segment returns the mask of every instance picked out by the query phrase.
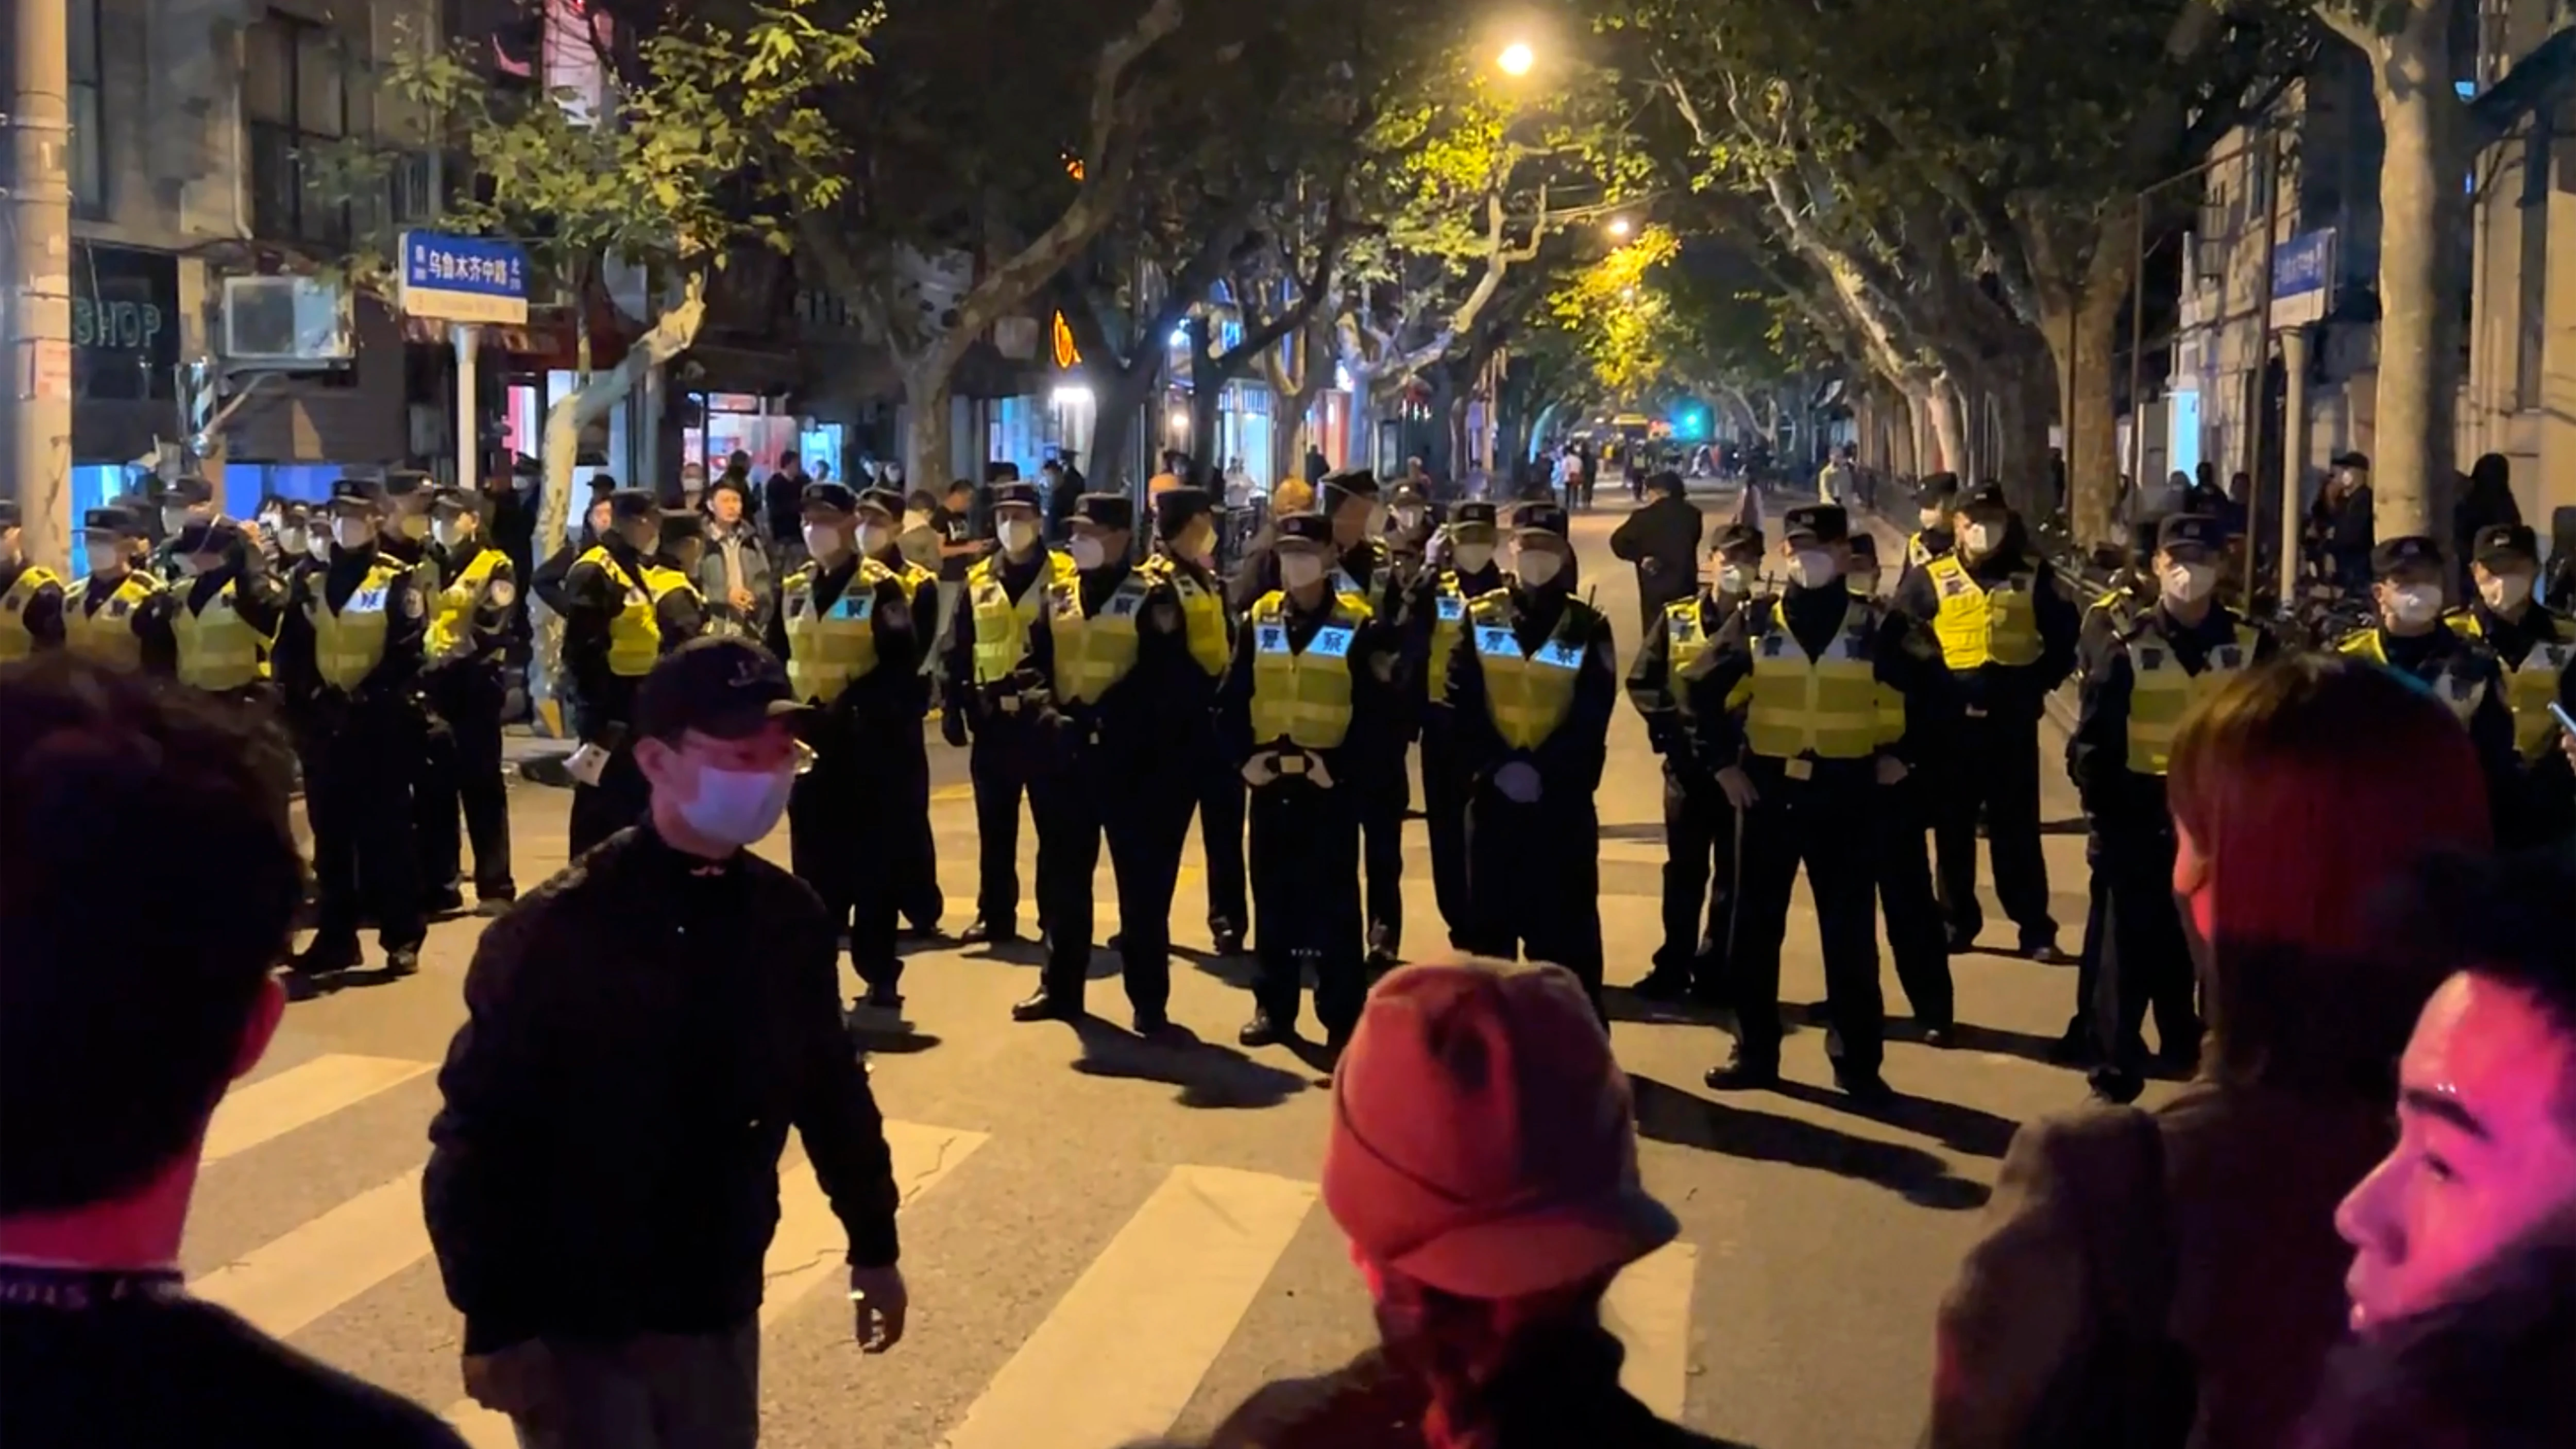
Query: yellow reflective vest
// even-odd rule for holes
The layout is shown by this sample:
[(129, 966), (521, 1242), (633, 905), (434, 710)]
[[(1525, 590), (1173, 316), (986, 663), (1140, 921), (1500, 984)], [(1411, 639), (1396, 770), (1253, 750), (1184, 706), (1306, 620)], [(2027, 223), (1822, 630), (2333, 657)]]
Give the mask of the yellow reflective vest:
[(1738, 696), (1746, 708), (1745, 734), (1748, 747), (1756, 756), (1781, 760), (1810, 756), (1824, 760), (1863, 760), (1902, 737), (1904, 730), (1903, 698), (1876, 678), (1876, 638), (1881, 616), (1875, 603), (1855, 597), (1848, 602), (1841, 623), (1823, 652), (1811, 657), (1789, 629), (1781, 601), (1772, 601), (1768, 626), (1751, 641), (1752, 668)]
[(1215, 587), (1201, 583), (1195, 572), (1159, 555), (1146, 561), (1141, 570), (1154, 582), (1168, 584), (1178, 600), (1182, 612), (1187, 646), (1191, 656), (1212, 678), (1223, 674), (1231, 660), (1232, 640), (1223, 596)]
[(1001, 582), (998, 554), (978, 561), (970, 568), (967, 581), (968, 610), (973, 632), (974, 679), (978, 685), (993, 685), (1010, 677), (1027, 655), (1029, 631), (1039, 617), (1051, 588), (1078, 580), (1078, 570), (1068, 555), (1052, 551), (1021, 599), (1013, 600)]
[(2182, 665), (2169, 642), (2149, 623), (2124, 636), (2121, 647), (2130, 660), (2132, 679), (2126, 734), (2126, 765), (2134, 773), (2159, 776), (2167, 774), (2172, 748), (2183, 722), (2193, 708), (2231, 676), (2252, 664), (2260, 637), (2256, 629), (2240, 621), (2234, 626), (2234, 640), (2209, 651), (2200, 672), (2194, 674)]
[(476, 615), (483, 605), (486, 591), (496, 570), (508, 562), (507, 554), (486, 546), (468, 563), (455, 580), (436, 591), (426, 641), (427, 652), (435, 659), (457, 651), (473, 637)]
[(139, 668), (141, 661), (141, 640), (134, 627), (136, 611), (167, 587), (157, 576), (138, 568), (125, 574), (93, 611), (88, 606), (96, 581), (94, 574), (74, 581), (66, 588), (65, 607), (66, 648), (82, 657), (121, 668)]
[(1482, 670), (1489, 717), (1506, 744), (1516, 750), (1535, 750), (1549, 738), (1572, 710), (1575, 688), (1598, 614), (1580, 601), (1568, 599), (1556, 628), (1534, 651), (1522, 652), (1514, 628), (1517, 615), (1508, 590), (1497, 590), (1470, 603), (1468, 637)]
[(237, 611), (237, 579), (228, 579), (200, 610), (190, 609), (186, 590), (193, 590), (193, 580), (174, 596), (171, 620), (176, 645), (177, 677), (184, 684), (210, 691), (238, 690), (268, 675), (263, 652), (269, 640)]
[(1096, 615), (1083, 614), (1080, 577), (1051, 585), (1047, 620), (1053, 644), (1053, 684), (1057, 699), (1069, 703), (1096, 703), (1131, 671), (1139, 657), (1138, 620), (1153, 583), (1145, 574), (1131, 571), (1102, 603)]
[(25, 611), (43, 587), (62, 584), (59, 577), (41, 566), (28, 564), (4, 594), (0, 594), (0, 664), (27, 657), (34, 651), (35, 641), (24, 620)]
[(1694, 596), (1665, 606), (1663, 623), (1667, 649), (1666, 695), (1677, 701), (1681, 698), (1680, 684), (1685, 672), (1706, 650), (1710, 638), (1704, 626), (1700, 596)]
[(1461, 582), (1455, 570), (1443, 570), (1438, 577), (1433, 596), (1433, 612), (1427, 664), (1429, 697), (1435, 701), (1446, 702), (1451, 664), (1457, 644), (1463, 636), (1469, 603)]
[(786, 663), (790, 684), (799, 699), (829, 706), (853, 683), (875, 671), (878, 661), (875, 639), (875, 611), (879, 590), (898, 576), (883, 565), (863, 558), (828, 610), (819, 604), (816, 587), (821, 572), (811, 563), (790, 575), (782, 585), (788, 653)]
[(1943, 556), (1934, 553), (1924, 541), (1924, 534), (1918, 530), (1908, 540), (1906, 547), (1906, 557), (1908, 565), (1919, 567), (1927, 566), (1937, 557)]
[[(2504, 660), (2508, 702), (2513, 716), (2519, 752), (2526, 761), (2538, 761), (2556, 748), (2560, 728), (2548, 708), (2558, 697), (2563, 675), (2576, 661), (2576, 624), (2559, 615), (2545, 614), (2553, 638), (2538, 641), (2521, 661)], [(2475, 610), (2463, 609), (2448, 615), (2449, 626), (2465, 637), (2485, 641), (2487, 636)]]
[(1283, 740), (1305, 750), (1327, 750), (1339, 746), (1347, 736), (1353, 715), (1352, 653), (1358, 629), (1371, 615), (1347, 596), (1334, 595), (1332, 616), (1317, 629), (1301, 651), (1293, 646), (1284, 593), (1275, 589), (1255, 603), (1246, 624), (1253, 632), (1253, 684), (1249, 710), (1255, 744), (1269, 747)]
[(637, 679), (648, 673), (661, 653), (661, 632), (653, 595), (643, 579), (628, 571), (604, 546), (593, 546), (575, 562), (595, 564), (621, 592), (620, 610), (611, 618), (608, 663), (613, 676)]
[(1925, 564), (1939, 605), (1932, 625), (1949, 669), (1962, 672), (1991, 663), (2015, 668), (2037, 663), (2043, 653), (2035, 602), (2039, 581), (2035, 573), (2020, 570), (1990, 588), (1982, 586), (1955, 557), (1944, 555)]
[(411, 567), (381, 552), (370, 563), (369, 570), (336, 612), (329, 608), (325, 595), (327, 573), (320, 570), (309, 576), (306, 614), (313, 631), (316, 671), (324, 683), (343, 691), (356, 690), (383, 660), (387, 644), (389, 610), (398, 606), (398, 593)]
[[(2469, 657), (2459, 651), (2442, 660), (2440, 672), (2432, 679), (2423, 679), (2409, 671), (2399, 671), (2415, 678), (2446, 704), (2464, 725), (2473, 719), (2486, 697), (2487, 683), (2468, 668)], [(2371, 627), (2345, 637), (2335, 647), (2340, 654), (2366, 659), (2384, 668), (2394, 668), (2386, 651), (2381, 627)]]

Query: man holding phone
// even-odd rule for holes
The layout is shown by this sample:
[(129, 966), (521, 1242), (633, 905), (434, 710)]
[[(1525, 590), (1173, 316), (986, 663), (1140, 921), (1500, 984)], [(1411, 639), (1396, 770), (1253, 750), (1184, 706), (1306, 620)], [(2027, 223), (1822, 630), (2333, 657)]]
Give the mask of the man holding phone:
[(2499, 827), (2505, 846), (2535, 846), (2564, 838), (2576, 828), (2576, 776), (2564, 747), (2570, 716), (2576, 716), (2576, 621), (2542, 606), (2535, 597), (2540, 564), (2535, 534), (2527, 525), (2505, 524), (2480, 529), (2472, 544), (2472, 573), (2478, 597), (2446, 617), (2451, 630), (2493, 648), (2504, 670), (2506, 701), (2512, 714), (2516, 747), (2526, 776), (2521, 790), (2499, 810)]

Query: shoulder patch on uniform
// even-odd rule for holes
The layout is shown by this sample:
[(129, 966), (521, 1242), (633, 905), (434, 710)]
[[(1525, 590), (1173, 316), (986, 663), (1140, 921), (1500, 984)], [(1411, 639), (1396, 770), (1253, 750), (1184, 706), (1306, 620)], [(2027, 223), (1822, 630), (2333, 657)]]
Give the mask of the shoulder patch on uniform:
[(507, 578), (493, 578), (488, 585), (488, 597), (491, 604), (496, 607), (507, 607), (513, 603), (516, 597), (515, 585)]
[(418, 619), (424, 611), (421, 594), (417, 588), (406, 582), (397, 586), (396, 591), (404, 617), (408, 619)]

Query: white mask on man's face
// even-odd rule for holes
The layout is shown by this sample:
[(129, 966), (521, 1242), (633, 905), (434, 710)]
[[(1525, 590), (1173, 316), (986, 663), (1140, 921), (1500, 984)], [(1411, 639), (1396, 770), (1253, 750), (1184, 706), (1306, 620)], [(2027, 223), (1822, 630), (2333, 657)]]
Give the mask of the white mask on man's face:
[(873, 522), (859, 524), (857, 531), (858, 551), (872, 558), (885, 551), (892, 544), (893, 530), (889, 525)]
[(1319, 555), (1303, 551), (1291, 553), (1284, 552), (1277, 556), (1282, 587), (1293, 592), (1306, 589), (1322, 581), (1326, 572), (1326, 561)]
[(334, 540), (340, 547), (353, 550), (365, 547), (374, 540), (376, 529), (369, 519), (344, 517), (334, 520), (332, 532)]
[(1792, 582), (1803, 588), (1821, 588), (1830, 585), (1840, 577), (1841, 571), (1833, 554), (1823, 549), (1803, 549), (1795, 552), (1790, 559), (1789, 572)]
[(1004, 551), (1014, 557), (1024, 557), (1039, 539), (1039, 526), (1033, 518), (1016, 517), (1001, 520), (997, 526), (998, 537)]
[(1491, 565), (1495, 552), (1495, 545), (1487, 542), (1468, 543), (1462, 542), (1455, 545), (1453, 557), (1457, 571), (1468, 574), (1480, 574)]
[(1966, 524), (1959, 532), (1959, 542), (1964, 551), (1971, 555), (1982, 555), (1992, 552), (1997, 542), (1998, 531), (1994, 525), (1980, 522)]
[(1525, 547), (1516, 550), (1515, 575), (1523, 585), (1532, 588), (1543, 588), (1553, 583), (1560, 575), (1564, 561), (1562, 555), (1547, 547)]
[(274, 532), (280, 554), (290, 556), (306, 553), (309, 547), (308, 532), (301, 527), (281, 526)]
[(190, 509), (184, 505), (164, 506), (161, 512), (161, 518), (166, 532), (174, 534), (187, 526), (193, 519)]
[(318, 561), (328, 561), (333, 543), (333, 530), (310, 530), (307, 535), (307, 547), (311, 557)]
[(1720, 566), (1716, 574), (1717, 590), (1720, 595), (1740, 597), (1750, 592), (1753, 572), (1744, 565), (1735, 563), (1725, 563)]
[(1919, 509), (1919, 522), (1923, 530), (1938, 530), (1945, 525), (1947, 518), (1945, 511), (1938, 507), (1924, 507)]
[(1077, 534), (1070, 539), (1067, 545), (1067, 552), (1079, 571), (1090, 571), (1100, 567), (1105, 563), (1107, 556), (1106, 546), (1099, 537), (1086, 534)]
[(124, 544), (117, 542), (93, 542), (85, 544), (85, 556), (90, 572), (97, 574), (113, 574), (125, 571), (130, 557)]
[(827, 524), (807, 523), (802, 526), (802, 537), (809, 555), (816, 557), (837, 556), (842, 544), (842, 532), (837, 528)]
[(2208, 597), (2217, 584), (2217, 568), (2205, 562), (2176, 562), (2163, 571), (2160, 577), (2160, 587), (2164, 598), (2172, 602), (2189, 605)]
[(2480, 596), (2490, 609), (2504, 611), (2515, 609), (2529, 601), (2533, 594), (2534, 580), (2530, 574), (2518, 573), (2491, 574), (2481, 579), (2478, 585)]
[(2442, 592), (2438, 585), (2418, 583), (2389, 586), (2388, 609), (2393, 622), (2412, 626), (2427, 624), (2438, 618), (2442, 607)]
[(466, 525), (459, 519), (435, 519), (432, 525), (433, 534), (437, 543), (444, 548), (454, 548), (466, 538)]

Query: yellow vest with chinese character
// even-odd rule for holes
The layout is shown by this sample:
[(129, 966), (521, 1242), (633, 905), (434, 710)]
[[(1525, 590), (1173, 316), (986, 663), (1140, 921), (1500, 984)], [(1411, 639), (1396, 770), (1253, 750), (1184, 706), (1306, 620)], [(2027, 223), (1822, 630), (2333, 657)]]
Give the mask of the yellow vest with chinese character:
[[(2537, 761), (2556, 748), (2560, 728), (2548, 708), (2558, 697), (2562, 677), (2576, 660), (2576, 625), (2556, 614), (2544, 615), (2554, 638), (2539, 640), (2521, 661), (2505, 660), (2508, 705), (2513, 716), (2519, 751), (2526, 761)], [(2447, 616), (2450, 626), (2465, 637), (2485, 641), (2485, 632), (2474, 610), (2462, 609)]]
[(344, 691), (354, 690), (382, 663), (387, 643), (389, 610), (398, 605), (398, 591), (411, 567), (381, 552), (371, 561), (368, 572), (335, 613), (325, 598), (326, 574), (318, 572), (310, 577), (307, 617), (313, 631), (316, 671), (326, 684)]
[(1058, 699), (1072, 703), (1098, 702), (1131, 671), (1138, 658), (1138, 616), (1151, 592), (1151, 581), (1140, 572), (1130, 572), (1092, 616), (1082, 613), (1080, 577), (1051, 586), (1048, 625), (1053, 641), (1053, 685)]
[(66, 587), (65, 610), (66, 648), (79, 656), (118, 667), (138, 668), (141, 661), (141, 641), (134, 628), (136, 611), (167, 587), (159, 578), (138, 568), (125, 574), (93, 613), (87, 606), (96, 576), (83, 577)]
[[(2428, 680), (2410, 671), (2398, 671), (2403, 677), (2415, 680), (2448, 706), (2465, 726), (2473, 718), (2485, 699), (2487, 683), (2468, 668), (2469, 655), (2455, 651), (2440, 662), (2440, 672)], [(2340, 654), (2366, 659), (2386, 669), (2397, 670), (2386, 653), (2381, 627), (2370, 627), (2343, 638), (2335, 647)]]
[(1021, 600), (1013, 600), (1001, 582), (999, 555), (979, 560), (969, 571), (967, 583), (969, 613), (974, 631), (973, 654), (975, 682), (989, 686), (1010, 677), (1027, 655), (1029, 630), (1038, 618), (1051, 588), (1077, 580), (1079, 571), (1066, 554), (1051, 552)]
[(871, 674), (877, 665), (874, 613), (880, 588), (897, 578), (892, 569), (863, 558), (828, 610), (819, 605), (816, 586), (821, 572), (810, 564), (790, 575), (783, 585), (789, 681), (798, 698), (825, 705), (834, 703), (850, 684)]
[(473, 635), (475, 616), (483, 605), (485, 593), (495, 571), (509, 561), (506, 554), (486, 546), (469, 562), (454, 582), (437, 590), (427, 634), (427, 650), (432, 657), (443, 657), (455, 651)]
[(1508, 590), (1498, 590), (1473, 601), (1469, 607), (1469, 638), (1482, 668), (1489, 717), (1508, 746), (1521, 750), (1535, 749), (1549, 738), (1572, 710), (1576, 682), (1589, 648), (1589, 635), (1599, 615), (1578, 601), (1567, 599), (1558, 625), (1536, 650), (1526, 654), (1520, 649), (1514, 627), (1516, 613)]
[(1284, 740), (1306, 750), (1326, 750), (1340, 745), (1347, 736), (1353, 713), (1351, 656), (1357, 629), (1370, 618), (1366, 608), (1336, 594), (1331, 617), (1317, 629), (1301, 651), (1292, 646), (1284, 592), (1273, 590), (1255, 603), (1245, 626), (1253, 630), (1253, 686), (1250, 704), (1251, 729), (1257, 745), (1270, 746)]
[(604, 546), (594, 546), (576, 561), (597, 565), (621, 594), (620, 608), (610, 621), (609, 668), (618, 677), (639, 678), (648, 673), (661, 653), (661, 632), (653, 595), (643, 579), (629, 572)]
[(175, 598), (171, 619), (176, 646), (178, 679), (184, 684), (211, 691), (237, 690), (267, 676), (268, 670), (262, 652), (268, 640), (237, 611), (237, 580), (228, 579), (200, 610), (191, 609), (184, 591)]
[(35, 641), (24, 620), (25, 610), (46, 585), (60, 585), (60, 578), (42, 566), (26, 565), (5, 594), (0, 594), (0, 663), (26, 657), (33, 652)]
[(1153, 581), (1170, 585), (1182, 610), (1187, 647), (1194, 660), (1211, 676), (1222, 675), (1230, 662), (1232, 643), (1223, 595), (1214, 588), (1201, 583), (1193, 571), (1178, 566), (1166, 557), (1156, 556), (1141, 567)]
[(1679, 686), (1687, 670), (1706, 650), (1710, 638), (1704, 628), (1700, 597), (1695, 596), (1665, 606), (1663, 626), (1665, 630), (1667, 647), (1666, 693), (1676, 701), (1680, 696)]
[(2032, 572), (2016, 572), (1990, 589), (1982, 586), (1954, 556), (1941, 556), (1925, 565), (1939, 603), (1933, 627), (1949, 669), (1962, 672), (1990, 663), (2012, 668), (2037, 663), (2042, 652), (2035, 601), (2038, 579)]
[(1855, 598), (1848, 602), (1841, 624), (1822, 653), (1811, 657), (1791, 632), (1781, 603), (1772, 603), (1770, 625), (1752, 641), (1752, 668), (1743, 691), (1747, 745), (1755, 755), (1782, 761), (1808, 755), (1825, 760), (1865, 759), (1903, 735), (1904, 720), (1901, 696), (1877, 680), (1874, 650), (1880, 614), (1871, 602)]
[(2233, 641), (2210, 650), (2199, 673), (2192, 673), (2181, 664), (2169, 642), (2149, 623), (2127, 637), (2121, 645), (2130, 660), (2133, 680), (2126, 733), (2127, 768), (2136, 773), (2159, 776), (2167, 774), (2172, 748), (2182, 723), (2193, 708), (2234, 674), (2252, 664), (2260, 635), (2249, 624), (2237, 623)]

